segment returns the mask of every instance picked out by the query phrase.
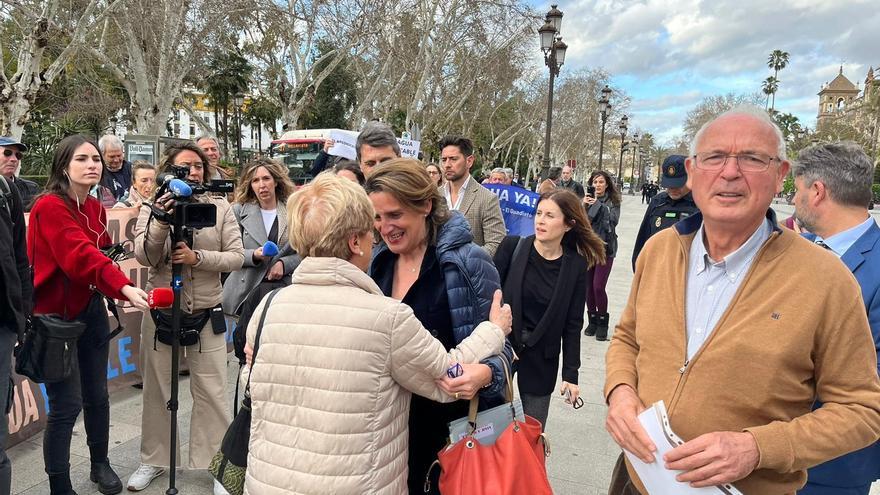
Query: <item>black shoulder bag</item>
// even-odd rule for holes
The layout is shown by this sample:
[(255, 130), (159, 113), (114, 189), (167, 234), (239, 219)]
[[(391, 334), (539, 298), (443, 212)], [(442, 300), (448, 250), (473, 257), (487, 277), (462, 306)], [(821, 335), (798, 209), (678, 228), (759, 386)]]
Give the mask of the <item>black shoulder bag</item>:
[(231, 423), (223, 439), (219, 450), (212, 459), (209, 470), (213, 476), (227, 491), (231, 495), (242, 495), (246, 473), (252, 415), (250, 393), (250, 382), (258, 352), (265, 318), (271, 302), (280, 289), (280, 287), (269, 294), (263, 309), (256, 332), (251, 367), (247, 382), (241, 407)]
[[(23, 338), (16, 350), (16, 373), (29, 378), (36, 383), (59, 383), (69, 377), (72, 372), (77, 353), (77, 342), (86, 329), (85, 323), (77, 320), (67, 321), (66, 304), (64, 317), (56, 314), (31, 314), (28, 318)], [(64, 276), (65, 301), (69, 298), (69, 280)], [(29, 268), (33, 282), (35, 258)], [(35, 245), (34, 254), (37, 250)], [(34, 240), (36, 243), (36, 232)]]

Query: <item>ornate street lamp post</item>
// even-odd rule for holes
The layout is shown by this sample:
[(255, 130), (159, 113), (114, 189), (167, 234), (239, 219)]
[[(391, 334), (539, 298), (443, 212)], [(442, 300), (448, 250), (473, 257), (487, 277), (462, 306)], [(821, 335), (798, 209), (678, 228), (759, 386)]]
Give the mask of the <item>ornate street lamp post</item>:
[(633, 152), (631, 166), (632, 164), (632, 169), (630, 185), (630, 194), (634, 193), (635, 180), (634, 176), (636, 156), (639, 152), (639, 134), (635, 133), (632, 139), (632, 144), (636, 145), (632, 150)]
[(242, 142), (242, 107), (244, 103), (244, 95), (240, 94), (235, 94), (233, 101), (235, 107), (237, 120), (237, 158), (239, 169), (240, 171), (243, 163)]
[[(631, 187), (631, 194), (634, 194), (636, 187), (640, 187), (644, 184), (646, 176), (646, 168), (644, 164), (647, 158), (648, 154), (646, 149), (640, 149), (638, 152), (638, 164), (637, 169), (635, 165), (634, 165), (632, 173), (633, 181), (633, 187)], [(638, 181), (636, 182), (634, 174), (636, 169), (640, 170), (640, 175)]]
[(620, 141), (621, 145), (618, 169), (617, 172), (617, 176), (618, 188), (622, 187), (623, 180), (622, 175), (622, 164), (623, 156), (626, 150), (626, 135), (628, 128), (628, 118), (625, 114), (621, 119), (620, 123), (618, 127), (620, 132)]
[(567, 46), (561, 39), (561, 25), (563, 13), (557, 9), (557, 4), (552, 4), (551, 9), (547, 14), (544, 25), (538, 31), (540, 36), (541, 48), (544, 55), (545, 63), (550, 70), (547, 115), (545, 131), (544, 155), (540, 177), (544, 179), (550, 166), (550, 155), (553, 95), (555, 77), (559, 75), (560, 69), (564, 62)]
[(604, 139), (605, 130), (608, 114), (611, 108), (610, 101), (610, 96), (612, 91), (608, 85), (606, 85), (601, 91), (602, 95), (599, 101), (599, 105), (601, 120), (601, 126), (600, 141), (599, 156), (598, 169), (602, 170)]

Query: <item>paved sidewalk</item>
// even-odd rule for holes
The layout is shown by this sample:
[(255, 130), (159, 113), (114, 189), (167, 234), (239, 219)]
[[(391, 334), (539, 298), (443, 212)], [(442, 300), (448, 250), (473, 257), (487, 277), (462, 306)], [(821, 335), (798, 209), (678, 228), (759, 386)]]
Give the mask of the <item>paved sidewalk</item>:
[[(562, 495), (606, 495), (612, 469), (620, 450), (604, 429), (605, 407), (602, 392), (604, 377), (604, 354), (609, 344), (585, 337), (582, 343), (580, 379), (581, 393), (585, 403), (583, 408), (575, 410), (564, 404), (561, 396), (553, 396), (547, 428), (553, 453), (548, 462), (548, 471), (555, 493)], [(137, 389), (129, 388), (112, 396), (110, 442), (110, 459), (124, 483), (139, 463), (141, 393)], [(613, 328), (628, 296), (632, 275), (630, 261), (633, 243), (645, 208), (638, 197), (625, 195), (619, 228), (619, 250), (608, 285), (609, 309)], [(49, 493), (42, 457), (42, 434), (10, 449), (9, 454), (13, 464), (13, 494), (37, 495)], [(88, 451), (81, 420), (75, 428), (71, 456), (72, 472), (75, 490), (81, 495), (99, 493), (89, 479)], [(181, 494), (211, 494), (211, 476), (205, 471), (183, 471), (178, 472), (177, 486)], [(189, 379), (181, 380), (180, 433), (183, 459), (187, 456), (190, 410)], [(154, 495), (166, 493), (168, 477), (162, 475), (143, 494)], [(230, 404), (232, 400), (237, 364), (229, 364)], [(778, 204), (781, 218), (790, 214), (791, 207)], [(880, 489), (875, 485), (871, 495), (880, 495)]]

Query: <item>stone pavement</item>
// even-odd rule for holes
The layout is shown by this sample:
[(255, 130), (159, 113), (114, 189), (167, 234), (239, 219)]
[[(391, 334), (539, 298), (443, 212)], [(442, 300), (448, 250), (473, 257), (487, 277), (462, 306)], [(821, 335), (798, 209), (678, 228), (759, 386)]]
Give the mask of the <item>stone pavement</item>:
[[(604, 429), (605, 407), (602, 392), (604, 377), (604, 355), (609, 343), (586, 338), (582, 342), (580, 379), (581, 393), (585, 403), (583, 408), (575, 410), (565, 404), (561, 396), (553, 396), (547, 427), (553, 453), (548, 461), (548, 471), (555, 493), (562, 495), (606, 495), (612, 469), (620, 450)], [(112, 396), (110, 442), (110, 460), (124, 482), (137, 467), (139, 460), (141, 393), (138, 389), (129, 388)], [(630, 260), (633, 242), (646, 206), (640, 203), (640, 197), (625, 196), (618, 230), (619, 250), (608, 285), (609, 310), (613, 327), (626, 301), (632, 278)], [(34, 495), (49, 493), (42, 457), (42, 434), (9, 450), (13, 466), (13, 494)], [(72, 475), (75, 489), (80, 495), (99, 493), (89, 479), (88, 450), (81, 421), (76, 424), (71, 452)], [(179, 470), (177, 486), (181, 494), (211, 494), (211, 476), (205, 471)], [(181, 396), (179, 418), (182, 455), (186, 460), (191, 398), (188, 392), (189, 379), (181, 380)], [(166, 493), (168, 475), (158, 478), (143, 494), (154, 495)], [(231, 363), (229, 367), (230, 399), (231, 405), (237, 366)], [(793, 208), (787, 205), (774, 205), (782, 219), (791, 214)], [(875, 484), (871, 495), (880, 495), (880, 488)]]

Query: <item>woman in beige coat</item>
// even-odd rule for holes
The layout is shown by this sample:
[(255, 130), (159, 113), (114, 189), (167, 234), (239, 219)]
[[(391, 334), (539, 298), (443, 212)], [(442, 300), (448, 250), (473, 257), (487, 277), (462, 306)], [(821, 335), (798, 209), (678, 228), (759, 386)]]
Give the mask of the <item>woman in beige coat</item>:
[[(293, 275), (293, 284), (279, 291), (268, 309), (251, 378), (253, 412), (245, 493), (264, 495), (298, 493), (369, 494), (404, 494), (407, 490), (408, 417), (411, 391), (438, 401), (452, 401), (437, 385), (454, 363), (473, 363), (500, 352), (511, 323), (510, 306), (500, 306), (501, 292), (497, 291), (488, 322), (481, 323), (458, 347), (449, 352), (417, 320), (408, 306), (385, 296), (366, 273), (371, 258), (373, 207), (363, 189), (350, 181), (326, 173), (293, 195), (287, 204), (291, 245), (305, 258)], [(249, 349), (253, 347), (259, 318), (253, 317), (247, 333)], [(262, 313), (263, 303), (255, 311), (255, 316)]]

